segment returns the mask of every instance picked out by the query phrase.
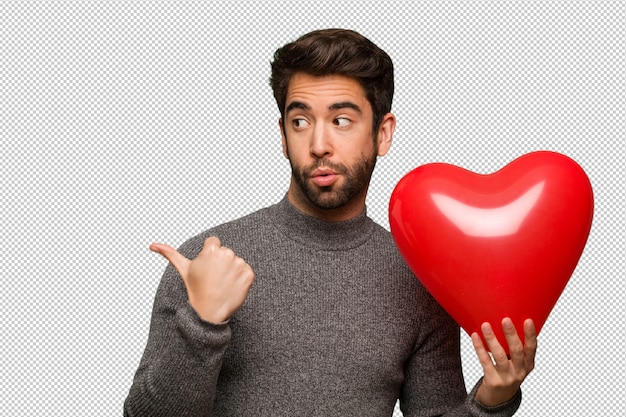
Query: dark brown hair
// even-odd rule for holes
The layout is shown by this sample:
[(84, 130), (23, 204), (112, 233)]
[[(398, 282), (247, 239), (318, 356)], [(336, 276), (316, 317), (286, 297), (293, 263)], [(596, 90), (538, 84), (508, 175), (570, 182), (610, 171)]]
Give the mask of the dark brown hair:
[(276, 50), (271, 66), (272, 71), (270, 82), (281, 116), (284, 117), (287, 91), (291, 78), (295, 73), (302, 72), (315, 76), (334, 75), (342, 75), (356, 79), (364, 90), (373, 111), (373, 128), (375, 133), (385, 114), (391, 111), (394, 88), (393, 64), (390, 56), (368, 39), (354, 31), (341, 29), (326, 29), (310, 32)]

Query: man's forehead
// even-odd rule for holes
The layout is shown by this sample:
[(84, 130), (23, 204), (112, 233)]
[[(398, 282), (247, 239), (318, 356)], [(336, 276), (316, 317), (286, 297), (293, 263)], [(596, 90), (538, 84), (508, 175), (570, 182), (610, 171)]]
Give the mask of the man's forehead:
[(318, 76), (309, 74), (308, 73), (298, 72), (293, 75), (290, 80), (288, 86), (288, 94), (302, 90), (307, 90), (308, 88), (337, 90), (336, 91), (344, 93), (353, 93), (365, 96), (365, 91), (357, 79), (355, 78), (339, 74), (335, 74)]
[(362, 107), (364, 101), (367, 101), (364, 90), (358, 81), (354, 78), (341, 75), (335, 75), (315, 76), (304, 73), (296, 73), (290, 80), (287, 91), (286, 103), (286, 107), (293, 107), (291, 103), (302, 103), (298, 106), (310, 106), (312, 102), (324, 101), (329, 107), (335, 103), (353, 103), (357, 106)]

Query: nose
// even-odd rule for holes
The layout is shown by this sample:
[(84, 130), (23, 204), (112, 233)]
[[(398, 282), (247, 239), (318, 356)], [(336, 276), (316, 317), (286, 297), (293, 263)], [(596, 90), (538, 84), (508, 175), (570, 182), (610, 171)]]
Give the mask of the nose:
[(332, 155), (332, 144), (329, 137), (325, 127), (323, 124), (317, 124), (313, 130), (313, 134), (310, 151), (312, 155), (319, 158), (326, 157)]

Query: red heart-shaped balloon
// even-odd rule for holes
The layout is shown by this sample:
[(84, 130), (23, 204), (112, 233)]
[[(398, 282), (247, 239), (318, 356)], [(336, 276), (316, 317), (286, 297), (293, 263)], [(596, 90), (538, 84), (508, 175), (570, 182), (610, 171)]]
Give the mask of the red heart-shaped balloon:
[(587, 240), (593, 216), (593, 194), (588, 177), (579, 165), (570, 158), (556, 152), (540, 151), (523, 155), (495, 173), (482, 175), (449, 164), (439, 163), (426, 164), (411, 171), (399, 181), (392, 194), (389, 207), (389, 217), (391, 232), (400, 252), (413, 272), (439, 303), (468, 334), (479, 332), (482, 322), (490, 322), (500, 343), (508, 351), (500, 324), (502, 318), (511, 317), (519, 334), (523, 339), (523, 322), (528, 318), (533, 319), (539, 332), (575, 269)]

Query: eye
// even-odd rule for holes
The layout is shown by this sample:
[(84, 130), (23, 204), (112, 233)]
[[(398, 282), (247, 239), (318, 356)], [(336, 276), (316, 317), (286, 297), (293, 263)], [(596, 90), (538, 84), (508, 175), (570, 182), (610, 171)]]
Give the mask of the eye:
[(337, 117), (339, 118), (335, 118), (333, 122), (336, 126), (341, 127), (348, 127), (353, 122), (349, 119), (344, 117)]
[(296, 118), (292, 120), (292, 124), (295, 129), (300, 129), (306, 127), (308, 123), (306, 119), (302, 118)]

